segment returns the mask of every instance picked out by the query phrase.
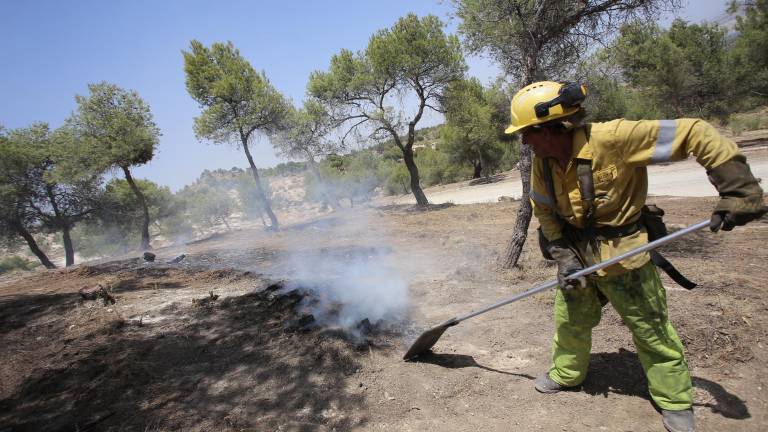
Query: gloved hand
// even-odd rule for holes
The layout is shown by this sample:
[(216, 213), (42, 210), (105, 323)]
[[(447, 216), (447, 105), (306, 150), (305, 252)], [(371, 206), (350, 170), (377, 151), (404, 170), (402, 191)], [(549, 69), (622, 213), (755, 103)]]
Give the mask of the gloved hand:
[(768, 208), (763, 203), (763, 192), (746, 162), (746, 158), (742, 155), (738, 155), (728, 161), (712, 169), (707, 172), (710, 181), (717, 189), (721, 197), (712, 214), (710, 226), (711, 231), (716, 232), (721, 228), (725, 231), (730, 231), (736, 226), (741, 226), (753, 220), (758, 219), (768, 212)]
[(584, 268), (576, 253), (568, 246), (565, 240), (562, 238), (549, 243), (547, 250), (553, 258), (558, 263), (558, 283), (563, 290), (568, 291), (574, 288), (582, 288), (586, 287), (586, 278), (583, 276), (576, 279), (568, 279), (569, 275), (581, 270)]

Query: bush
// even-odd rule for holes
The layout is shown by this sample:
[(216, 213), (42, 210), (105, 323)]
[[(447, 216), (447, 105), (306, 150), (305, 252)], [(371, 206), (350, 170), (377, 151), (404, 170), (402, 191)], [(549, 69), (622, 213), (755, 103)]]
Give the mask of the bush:
[(72, 229), (71, 234), (74, 245), (79, 255), (89, 258), (96, 257), (112, 256), (127, 253), (133, 250), (139, 242), (141, 238), (139, 233), (134, 230), (127, 230), (122, 226), (114, 224), (109, 224), (99, 220), (91, 220), (86, 223), (78, 224)]
[(646, 119), (650, 120), (671, 117), (675, 115), (669, 116), (664, 113), (654, 99), (647, 97), (638, 90), (629, 89), (627, 93), (627, 105), (628, 107), (625, 118), (629, 120), (639, 120)]
[(746, 113), (732, 114), (728, 120), (728, 127), (734, 134), (738, 135), (746, 131), (762, 129), (768, 129), (768, 107), (755, 111)]
[(450, 167), (451, 163), (447, 154), (426, 147), (418, 149), (416, 160), (420, 175), (421, 184), (426, 187), (448, 182), (446, 171)]
[(22, 257), (18, 256), (8, 256), (0, 259), (0, 273), (2, 273), (19, 270), (24, 271), (28, 271), (32, 270), (40, 265), (40, 263), (28, 260)]
[(407, 194), (411, 192), (410, 185), (410, 175), (404, 164), (400, 163), (394, 165), (390, 171), (385, 183), (384, 188), (387, 195), (394, 195)]

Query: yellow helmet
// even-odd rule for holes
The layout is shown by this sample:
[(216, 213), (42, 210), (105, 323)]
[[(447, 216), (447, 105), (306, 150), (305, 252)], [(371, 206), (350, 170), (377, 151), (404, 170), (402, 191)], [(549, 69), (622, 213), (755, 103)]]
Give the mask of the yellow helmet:
[(586, 86), (572, 83), (561, 83), (549, 81), (542, 81), (528, 85), (517, 92), (511, 102), (511, 124), (505, 131), (508, 135), (530, 126), (545, 123), (555, 119), (567, 116), (577, 112), (587, 93)]

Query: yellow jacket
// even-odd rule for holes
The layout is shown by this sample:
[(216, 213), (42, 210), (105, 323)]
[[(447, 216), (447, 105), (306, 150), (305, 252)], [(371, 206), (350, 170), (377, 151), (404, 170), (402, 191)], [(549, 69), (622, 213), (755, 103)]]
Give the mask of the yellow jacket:
[[(564, 221), (579, 228), (584, 228), (585, 220), (574, 159), (591, 159), (595, 193), (595, 226), (619, 226), (637, 221), (647, 196), (647, 165), (682, 160), (693, 154), (699, 164), (710, 170), (738, 154), (738, 146), (723, 137), (707, 122), (697, 119), (657, 120), (630, 121), (621, 119), (604, 123), (591, 123), (574, 131), (572, 159), (564, 173), (556, 161), (549, 161), (557, 201), (550, 196), (543, 172), (545, 160), (534, 158), (532, 171), (531, 198), (534, 214), (539, 221), (545, 237), (551, 241), (562, 237), (562, 228), (554, 212), (556, 211)], [(647, 243), (645, 229), (625, 237), (600, 241), (600, 262)], [(644, 252), (598, 272), (600, 276), (621, 274), (644, 265), (650, 257)], [(592, 261), (583, 256), (589, 265)]]

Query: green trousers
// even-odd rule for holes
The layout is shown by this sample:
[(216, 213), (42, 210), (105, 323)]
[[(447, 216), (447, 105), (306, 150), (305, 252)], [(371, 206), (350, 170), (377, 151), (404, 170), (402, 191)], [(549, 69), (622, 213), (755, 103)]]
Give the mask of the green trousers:
[(600, 321), (602, 307), (607, 299), (620, 315), (625, 325), (631, 330), (639, 359), (645, 372), (651, 397), (662, 410), (681, 410), (690, 408), (692, 403), (692, 386), (687, 364), (684, 357), (683, 347), (674, 329), (668, 320), (666, 294), (654, 265), (650, 261), (643, 267), (618, 276), (592, 278), (586, 288), (565, 292), (558, 288), (555, 303), (555, 322), (556, 330), (554, 338), (553, 363), (549, 373), (550, 378), (561, 385), (572, 386), (580, 384), (586, 377), (590, 355), (592, 330)]

